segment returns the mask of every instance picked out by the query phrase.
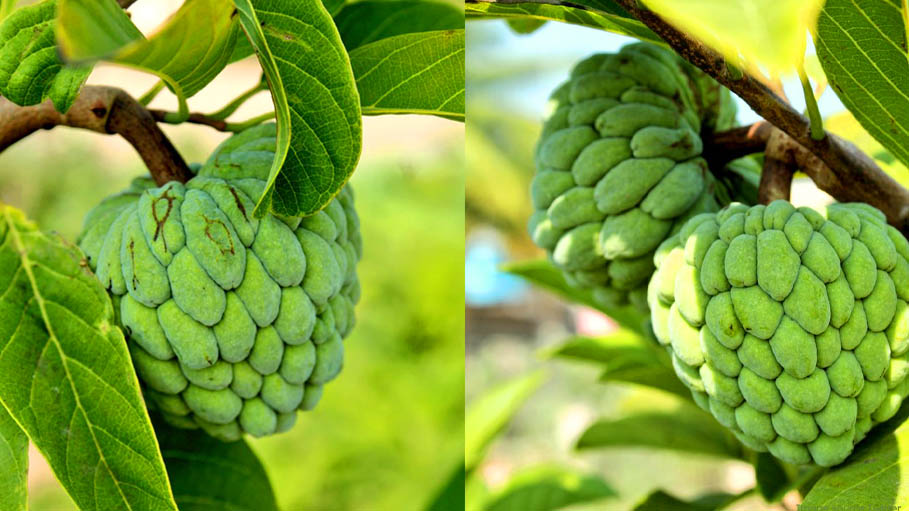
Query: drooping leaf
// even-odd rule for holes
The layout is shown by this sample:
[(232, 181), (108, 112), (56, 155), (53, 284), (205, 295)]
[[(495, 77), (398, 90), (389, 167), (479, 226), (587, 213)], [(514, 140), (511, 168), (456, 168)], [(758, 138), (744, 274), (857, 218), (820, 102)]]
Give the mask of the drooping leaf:
[(740, 447), (733, 437), (711, 416), (688, 404), (683, 404), (674, 409), (644, 410), (636, 410), (616, 419), (601, 419), (589, 427), (582, 435), (576, 444), (578, 449), (617, 447), (641, 447), (694, 453), (729, 458), (737, 458), (740, 454)]
[(571, 505), (592, 502), (616, 496), (616, 492), (598, 475), (583, 473), (576, 470), (554, 466), (541, 466), (523, 470), (512, 477), (503, 489), (491, 496), (484, 507), (484, 511), (554, 511)]
[(756, 453), (753, 462), (758, 490), (763, 498), (768, 502), (774, 502), (780, 500), (789, 488), (790, 483), (790, 479), (785, 467), (780, 460), (768, 453)]
[(555, 5), (544, 3), (491, 3), (485, 2), (471, 3), (465, 4), (465, 13), (468, 18), (489, 18), (551, 20), (599, 29), (633, 37), (646, 41), (666, 45), (661, 39), (642, 23), (630, 17), (611, 2), (598, 2), (592, 0), (585, 2), (571, 2), (575, 5), (588, 6), (596, 10), (586, 9), (565, 5)]
[(0, 509), (12, 511), (27, 511), (28, 482), (27, 478), (29, 461), (28, 454), (29, 441), (25, 434), (1, 404), (0, 407)]
[(546, 20), (527, 18), (519, 18), (515, 17), (513, 18), (508, 18), (506, 21), (510, 29), (517, 34), (524, 35), (530, 34), (536, 31), (544, 25), (548, 21)]
[(691, 501), (683, 501), (661, 490), (657, 490), (649, 495), (641, 502), (634, 507), (634, 511), (711, 511), (723, 509), (725, 505), (734, 500), (737, 496), (723, 493), (708, 494), (698, 497)]
[(733, 63), (743, 61), (750, 65), (761, 66), (775, 76), (794, 72), (802, 63), (806, 47), (807, 33), (815, 29), (817, 17), (825, 0), (644, 0), (644, 4), (666, 21), (715, 49)]
[(887, 509), (902, 505), (909, 500), (909, 479), (904, 477), (909, 467), (909, 458), (906, 454), (909, 450), (909, 405), (904, 404), (895, 416), (885, 423), (875, 426), (862, 441), (857, 444), (855, 450), (844, 463), (832, 468), (817, 481), (805, 497), (802, 505), (807, 509), (859, 509), (873, 504)]
[(101, 511), (115, 509), (176, 511), (163, 463), (122, 331), (115, 325), (112, 302), (98, 280), (89, 272), (78, 248), (42, 234), (15, 209), (0, 204), (0, 326), (0, 401), (45, 457), (53, 471), (80, 509)]
[(459, 462), (452, 472), (449, 478), (427, 506), (426, 511), (464, 511), (465, 507), (465, 498), (466, 472), (463, 462)]
[(598, 310), (607, 315), (625, 328), (644, 335), (648, 335), (645, 328), (646, 322), (649, 318), (644, 314), (630, 306), (616, 307), (608, 307), (596, 301), (589, 290), (576, 288), (569, 285), (561, 272), (547, 260), (531, 260), (508, 263), (502, 266), (502, 270), (521, 277), (533, 284), (545, 289), (558, 295), (569, 301), (585, 305)]
[(398, 35), (367, 44), (352, 51), (350, 57), (361, 99), (363, 114), (370, 115), (393, 114), (430, 114), (463, 121), (465, 114), (465, 81), (464, 69), (465, 45), (464, 30), (445, 30)]
[(543, 383), (545, 376), (540, 372), (535, 372), (508, 382), (493, 389), (476, 399), (468, 405), (465, 420), (465, 465), (467, 471), (471, 471), (482, 459), (488, 446), (499, 432), (503, 429), (526, 399)]
[(57, 55), (54, 30), (57, 7), (56, 0), (44, 0), (35, 4), (20, 8), (5, 17), (0, 25), (0, 95), (19, 105), (36, 105), (49, 98), (59, 112), (65, 113), (71, 106), (91, 71), (91, 66), (68, 67), (64, 65)]
[(347, 50), (351, 51), (363, 45), (389, 37), (410, 33), (459, 29), (464, 28), (464, 15), (462, 11), (447, 3), (428, 2), (416, 2), (412, 0), (365, 0), (359, 2), (346, 4), (335, 17), (337, 27)]
[(817, 55), (832, 87), (843, 103), (867, 131), (882, 145), (904, 164), (909, 166), (909, 98), (905, 85), (909, 75), (909, 58), (906, 47), (906, 30), (901, 13), (901, 0), (828, 0), (820, 14), (816, 42)]
[(277, 511), (278, 509), (269, 479), (261, 462), (245, 440), (227, 443), (215, 439), (199, 430), (177, 429), (166, 424), (156, 416), (154, 422), (162, 453), (173, 488), (174, 497), (181, 511)]
[(234, 0), (241, 24), (256, 51), (270, 88), (275, 107), (278, 130), (276, 153), (268, 186), (256, 206), (257, 216), (270, 211), (284, 215), (307, 215), (320, 210), (337, 194), (353, 172), (359, 158), (362, 142), (362, 125), (360, 103), (348, 56), (332, 19), (320, 2), (301, 2), (297, 0), (258, 0), (253, 7), (252, 0)]
[(64, 57), (76, 62), (106, 60), (152, 73), (160, 77), (179, 99), (181, 114), (188, 115), (185, 100), (198, 92), (223, 70), (233, 56), (238, 37), (243, 35), (233, 13), (232, 0), (187, 0), (173, 16), (153, 35), (147, 39), (141, 34), (115, 0), (58, 0), (61, 2), (57, 28), (57, 34)]

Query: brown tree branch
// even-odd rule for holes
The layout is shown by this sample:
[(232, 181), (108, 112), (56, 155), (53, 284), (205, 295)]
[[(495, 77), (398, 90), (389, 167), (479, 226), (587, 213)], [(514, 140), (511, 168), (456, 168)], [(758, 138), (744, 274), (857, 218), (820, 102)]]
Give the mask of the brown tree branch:
[[(905, 233), (909, 233), (909, 192), (886, 174), (866, 155), (852, 144), (836, 136), (829, 134), (819, 141), (811, 138), (809, 121), (763, 83), (746, 75), (737, 79), (727, 72), (725, 61), (721, 55), (668, 24), (654, 13), (640, 6), (636, 0), (614, 0), (618, 4), (662, 38), (680, 55), (741, 97), (758, 114), (788, 135), (822, 162), (829, 172), (819, 172), (825, 179), (824, 185), (816, 180), (817, 185), (841, 201), (863, 200), (883, 211), (890, 223)], [(814, 179), (813, 173), (800, 165), (801, 169)]]
[(734, 128), (726, 131), (706, 134), (703, 141), (704, 146), (703, 155), (710, 164), (711, 168), (717, 169), (722, 168), (730, 161), (755, 153), (764, 152), (767, 144), (774, 129), (772, 125), (764, 121), (760, 121), (751, 125)]
[(138, 0), (117, 0), (119, 5), (124, 9), (126, 9)]
[(65, 114), (58, 113), (50, 101), (27, 107), (18, 106), (4, 98), (0, 98), (0, 152), (21, 139), (40, 129), (50, 129), (56, 126), (65, 126), (109, 134), (119, 134), (135, 148), (145, 163), (156, 182), (160, 185), (170, 181), (186, 182), (193, 176), (185, 161), (146, 109), (124, 91), (115, 87), (85, 86), (69, 111)]
[(765, 205), (775, 200), (790, 200), (792, 179), (797, 169), (794, 154), (787, 142), (791, 139), (779, 130), (774, 130), (769, 135), (764, 154), (764, 162), (758, 190), (758, 202)]

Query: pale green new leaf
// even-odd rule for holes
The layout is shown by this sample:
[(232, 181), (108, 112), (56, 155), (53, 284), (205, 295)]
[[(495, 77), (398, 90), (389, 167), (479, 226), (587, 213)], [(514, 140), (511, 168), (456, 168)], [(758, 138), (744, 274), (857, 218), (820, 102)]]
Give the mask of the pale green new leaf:
[(743, 61), (750, 65), (761, 66), (772, 75), (777, 76), (795, 71), (802, 63), (805, 51), (808, 32), (813, 32), (824, 0), (644, 0), (644, 4), (668, 22), (723, 54), (729, 61), (735, 63)]
[(909, 406), (904, 404), (894, 417), (885, 423), (874, 427), (865, 439), (861, 441), (846, 462), (831, 469), (816, 482), (805, 498), (803, 505), (805, 509), (853, 509), (868, 508), (870, 504), (885, 509), (894, 509), (909, 502), (909, 480), (905, 476), (909, 467), (909, 419)]
[(138, 511), (177, 511), (164, 467), (122, 331), (116, 326), (111, 300), (98, 280), (88, 270), (81, 253), (76, 247), (41, 233), (14, 208), (0, 205), (0, 380), (0, 401), (45, 457), (59, 481), (83, 511), (131, 510)]
[(526, 399), (543, 383), (545, 376), (542, 372), (534, 372), (503, 384), (478, 397), (472, 402), (468, 404), (465, 419), (465, 465), (467, 471), (471, 471), (482, 459), (486, 449), (496, 436), (507, 424)]
[(866, 130), (903, 164), (909, 165), (909, 90), (905, 87), (909, 76), (909, 55), (906, 48), (906, 30), (901, 13), (901, 0), (828, 0), (818, 20), (817, 55), (832, 87), (844, 104)]
[(284, 215), (308, 215), (321, 209), (338, 193), (355, 169), (362, 148), (362, 124), (360, 102), (348, 56), (332, 19), (321, 2), (290, 0), (257, 0), (254, 7), (251, 0), (234, 0), (242, 26), (256, 51), (270, 89), (275, 107), (277, 126), (277, 148), (267, 188), (256, 206), (256, 214), (261, 215), (271, 211)]
[(0, 405), (0, 509), (11, 511), (27, 511), (28, 479), (28, 438), (2, 405)]
[[(522, 19), (530, 19), (544, 21), (556, 21), (604, 30), (637, 38), (642, 40), (665, 45), (663, 41), (642, 23), (613, 8), (609, 10), (597, 10), (583, 9), (570, 6), (541, 3), (496, 3), (481, 2), (465, 4), (465, 13), (468, 18), (478, 19), (487, 18)], [(577, 4), (592, 4), (592, 7), (604, 7), (595, 2), (573, 2)]]
[(173, 428), (154, 415), (154, 424), (169, 477), (172, 482), (173, 492), (180, 511), (278, 511), (271, 484), (260, 460), (244, 440), (228, 443), (217, 440), (201, 431)]
[(682, 404), (674, 409), (635, 410), (617, 419), (601, 419), (586, 430), (577, 442), (577, 449), (639, 447), (702, 454), (727, 458), (737, 458), (740, 454), (740, 448), (734, 438), (711, 416), (692, 405)]
[(54, 29), (57, 5), (55, 0), (45, 0), (38, 3), (17, 9), (0, 23), (0, 95), (16, 104), (25, 106), (38, 104), (49, 98), (59, 112), (65, 113), (73, 103), (91, 70), (91, 66), (70, 67), (63, 64), (57, 54)]
[(514, 475), (502, 489), (490, 497), (483, 509), (487, 511), (554, 511), (572, 505), (597, 501), (617, 496), (616, 492), (598, 475), (580, 472), (575, 469), (552, 466), (540, 466), (524, 470)]
[(57, 30), (62, 52), (67, 59), (75, 61), (106, 60), (152, 73), (160, 77), (180, 100), (181, 114), (188, 115), (185, 99), (194, 95), (206, 85), (230, 62), (240, 31), (233, 14), (232, 0), (187, 0), (175, 14), (149, 39), (145, 39), (114, 0), (61, 0)]
[(649, 317), (631, 306), (609, 307), (597, 302), (589, 289), (582, 289), (569, 285), (560, 270), (547, 260), (531, 260), (508, 263), (502, 266), (502, 270), (521, 277), (531, 283), (556, 294), (569, 301), (582, 304), (601, 311), (625, 328), (646, 336), (645, 324)]
[(383, 39), (360, 47), (350, 53), (351, 62), (360, 94), (363, 114), (368, 115), (397, 114), (430, 114), (463, 121), (465, 114), (465, 47), (464, 30), (445, 30), (399, 35)]
[(431, 2), (416, 2), (412, 0), (366, 0), (345, 5), (335, 17), (335, 21), (345, 46), (349, 51), (377, 40), (402, 34), (464, 28), (464, 13), (450, 4)]

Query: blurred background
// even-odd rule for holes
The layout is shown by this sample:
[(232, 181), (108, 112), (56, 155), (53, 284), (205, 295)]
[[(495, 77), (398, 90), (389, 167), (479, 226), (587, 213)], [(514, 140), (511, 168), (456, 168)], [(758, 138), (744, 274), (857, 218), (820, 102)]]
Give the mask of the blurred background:
[[(431, 117), (387, 116), (364, 118), (364, 150), (353, 180), (364, 243), (364, 256), (358, 268), (364, 294), (357, 310), (357, 325), (346, 344), (345, 370), (328, 387), (316, 410), (301, 414), (291, 432), (250, 442), (268, 471), (282, 511), (394, 511), (423, 509), (463, 462), (464, 366), (463, 268), (464, 124)], [(58, 127), (27, 138), (0, 155), (0, 199), (23, 210), (43, 228), (74, 242), (86, 212), (103, 198), (124, 189), (133, 177), (147, 172), (132, 147), (121, 138)], [(232, 65), (189, 103), (192, 111), (213, 112), (258, 82), (261, 73), (256, 60), (250, 59)], [(30, 510), (59, 511), (76, 509), (37, 453), (33, 453), (30, 474)], [(199, 125), (163, 126), (187, 161), (200, 163), (227, 135)], [(98, 66), (89, 83), (119, 86), (138, 98), (157, 82), (153, 76), (114, 66)], [(136, 3), (131, 9), (133, 19), (146, 35), (181, 4), (178, 0)], [(272, 110), (269, 94), (262, 92), (241, 108), (230, 120), (241, 121)], [(176, 110), (176, 99), (164, 91), (151, 107)]]
[[(542, 370), (544, 383), (526, 399), (475, 470), (486, 489), (468, 489), (468, 504), (473, 491), (495, 494), (508, 486), (510, 478), (534, 466), (559, 466), (602, 476), (619, 496), (564, 509), (626, 510), (654, 489), (662, 489), (683, 499), (718, 491), (736, 494), (755, 485), (751, 465), (688, 454), (628, 449), (575, 450), (579, 435), (599, 418), (617, 418), (637, 404), (668, 400), (668, 394), (631, 385), (598, 383), (604, 367), (551, 359), (552, 350), (573, 335), (600, 336), (616, 332), (616, 323), (597, 311), (569, 303), (500, 270), (504, 262), (545, 258), (545, 254), (532, 243), (525, 227), (530, 214), (529, 185), (534, 173), (533, 152), (550, 92), (566, 79), (574, 63), (596, 52), (613, 52), (634, 39), (578, 26), (550, 22), (526, 35), (521, 33), (538, 27), (529, 21), (511, 27), (505, 21), (471, 20), (467, 23), (467, 79), (466, 296), (468, 429), (472, 408), (496, 391), (534, 371)], [(909, 183), (909, 171), (887, 154), (856, 122), (831, 90), (825, 87), (818, 101), (827, 129), (855, 142), (901, 183)], [(794, 182), (792, 197), (795, 204), (821, 206), (833, 200), (803, 176)], [(804, 110), (804, 99), (797, 76), (784, 81), (784, 90), (795, 108)], [(737, 96), (739, 125), (749, 124), (761, 119)], [(807, 67), (816, 86), (825, 86), (817, 59), (808, 57)], [(758, 496), (740, 502), (734, 509), (766, 509), (766, 505)]]

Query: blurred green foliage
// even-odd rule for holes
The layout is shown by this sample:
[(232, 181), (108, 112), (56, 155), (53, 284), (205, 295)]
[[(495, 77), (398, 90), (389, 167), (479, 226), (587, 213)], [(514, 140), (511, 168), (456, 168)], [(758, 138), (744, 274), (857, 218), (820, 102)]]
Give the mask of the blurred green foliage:
[[(464, 453), (464, 304), (463, 285), (464, 221), (463, 138), (456, 137), (427, 156), (405, 156), (362, 161), (353, 181), (364, 241), (364, 256), (359, 268), (363, 294), (357, 310), (358, 324), (346, 344), (345, 370), (326, 392), (316, 410), (301, 415), (291, 432), (250, 442), (266, 467), (282, 510), (369, 511), (423, 510), (443, 489)], [(141, 162), (122, 141), (80, 132), (57, 130), (32, 136), (0, 156), (0, 199), (21, 208), (45, 230), (53, 230), (74, 241), (85, 213), (102, 198), (121, 189), (135, 176), (144, 172)], [(30, 505), (34, 511), (57, 511), (75, 509), (58, 484), (46, 472), (31, 489)], [(189, 161), (201, 161), (217, 141), (180, 137), (174, 141)]]

